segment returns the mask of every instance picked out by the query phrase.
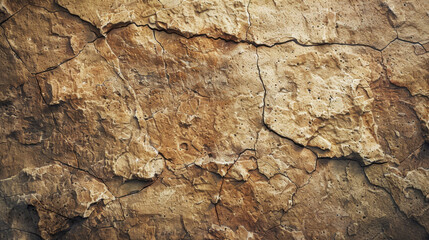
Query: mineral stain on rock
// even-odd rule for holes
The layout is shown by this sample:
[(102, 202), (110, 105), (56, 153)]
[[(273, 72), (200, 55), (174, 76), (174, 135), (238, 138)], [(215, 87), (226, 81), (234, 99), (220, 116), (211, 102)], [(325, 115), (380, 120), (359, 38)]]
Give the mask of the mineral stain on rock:
[(115, 1), (111, 0), (2, 0), (0, 7), (0, 239), (429, 239), (429, 27), (429, 3), (423, 0), (397, 1), (342, 1), (182, 0)]

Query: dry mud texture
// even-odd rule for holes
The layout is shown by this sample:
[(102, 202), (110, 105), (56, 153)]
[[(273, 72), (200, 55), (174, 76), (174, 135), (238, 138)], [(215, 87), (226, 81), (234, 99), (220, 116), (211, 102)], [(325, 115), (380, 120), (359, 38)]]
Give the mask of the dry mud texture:
[(429, 2), (424, 0), (293, 1), (279, 0), (122, 0), (0, 0), (0, 239), (429, 239)]

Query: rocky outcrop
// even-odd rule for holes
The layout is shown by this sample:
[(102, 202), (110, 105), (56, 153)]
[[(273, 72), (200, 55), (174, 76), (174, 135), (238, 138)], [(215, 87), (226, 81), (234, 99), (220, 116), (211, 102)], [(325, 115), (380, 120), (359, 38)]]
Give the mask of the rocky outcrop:
[(0, 214), (0, 239), (368, 239), (425, 239), (429, 237), (429, 54), (429, 4), (424, 1), (278, 1), (237, 0), (233, 1), (151, 1), (3, 0), (0, 4)]

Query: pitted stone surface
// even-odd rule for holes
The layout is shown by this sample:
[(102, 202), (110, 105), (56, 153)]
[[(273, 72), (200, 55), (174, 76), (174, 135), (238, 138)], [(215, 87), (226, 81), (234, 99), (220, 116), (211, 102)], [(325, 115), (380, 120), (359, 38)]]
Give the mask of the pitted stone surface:
[(0, 9), (0, 239), (427, 239), (429, 231), (429, 165), (428, 2), (420, 0), (354, 1), (218, 0), (81, 1), (73, 0), (1, 0)]

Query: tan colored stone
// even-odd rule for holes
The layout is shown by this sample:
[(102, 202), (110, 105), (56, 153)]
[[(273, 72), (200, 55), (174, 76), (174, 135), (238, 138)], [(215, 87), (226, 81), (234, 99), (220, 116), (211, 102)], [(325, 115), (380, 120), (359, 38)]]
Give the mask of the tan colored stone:
[(270, 45), (294, 39), (303, 44), (324, 43), (339, 43), (368, 45), (380, 49), (389, 44), (397, 35), (395, 30), (399, 31), (399, 37), (409, 40), (423, 41), (427, 27), (427, 17), (425, 11), (428, 7), (420, 1), (414, 1), (405, 3), (394, 1), (327, 2), (319, 1), (308, 3), (281, 1), (249, 1), (245, 0), (229, 1), (209, 1), (201, 2), (192, 0), (176, 1), (154, 1), (137, 2), (93, 1), (59, 0), (59, 4), (75, 14), (92, 23), (104, 32), (121, 23), (132, 22), (142, 25), (148, 24), (155, 28), (166, 29), (179, 32), (187, 36), (204, 34), (215, 38), (219, 37), (239, 41), (250, 41), (260, 44)]
[[(180, 239), (186, 236), (200, 239), (209, 232), (204, 229), (216, 221), (216, 215), (214, 206), (211, 202), (211, 197), (218, 192), (220, 182), (220, 178), (215, 174), (191, 166), (183, 177), (177, 177), (170, 172), (164, 172), (160, 180), (144, 191), (120, 199), (126, 220), (125, 225), (126, 228), (132, 226), (131, 234), (135, 234), (136, 239), (141, 239), (145, 236), (157, 239)], [(141, 231), (142, 228), (150, 232)], [(146, 199), (146, 201), (141, 201), (141, 199)]]
[[(378, 79), (382, 73), (382, 66), (376, 62), (380, 60), (380, 54), (376, 51), (361, 47), (340, 46), (302, 47), (292, 43), (288, 43), (270, 48), (258, 48), (260, 74), (266, 88), (265, 109), (265, 122), (271, 129), (301, 145), (315, 147), (319, 157), (345, 157), (355, 155), (363, 159), (364, 163), (383, 161), (384, 155), (378, 143), (376, 129), (372, 112), (373, 93), (369, 87), (369, 83)], [(272, 56), (276, 56), (274, 61)]]
[[(411, 217), (416, 220), (428, 231), (429, 227), (428, 222), (428, 207), (429, 205), (427, 201), (428, 195), (427, 183), (429, 180), (429, 176), (426, 169), (420, 168), (402, 172), (395, 167), (382, 165), (380, 166), (372, 166), (365, 170), (367, 176), (371, 183), (375, 184), (384, 188), (389, 192), (401, 211), (405, 213), (407, 217)], [(427, 155), (426, 159), (422, 159), (427, 161)]]
[(39, 167), (47, 164), (48, 159), (41, 156), (42, 148), (41, 144), (50, 137), (53, 129), (53, 122), (51, 117), (45, 113), (46, 110), (38, 88), (37, 81), (29, 72), (24, 65), (11, 49), (7, 40), (4, 35), (3, 28), (0, 28), (0, 64), (1, 68), (0, 75), (0, 143), (0, 177), (1, 179), (13, 176), (26, 167)]
[[(194, 35), (205, 34), (212, 37), (221, 37), (234, 40), (246, 38), (246, 31), (249, 26), (249, 19), (246, 10), (249, 0), (222, 1), (216, 1), (212, 0), (203, 2), (193, 0), (175, 1), (157, 1), (133, 2), (97, 1), (89, 2), (91, 1), (59, 0), (58, 3), (73, 13), (80, 15), (82, 18), (92, 23), (104, 32), (107, 32), (112, 26), (126, 22), (133, 22), (139, 25), (145, 25), (150, 24), (152, 27), (176, 31), (188, 36)], [(106, 14), (98, 14), (101, 11)]]
[(238, 159), (236, 161), (231, 167), (225, 177), (229, 177), (233, 178), (238, 181), (246, 181), (249, 179), (250, 175), (250, 171), (256, 170), (258, 166), (257, 165), (255, 154), (253, 151), (248, 151), (247, 149), (247, 151), (240, 155)]
[(26, 1), (25, 0), (19, 1), (2, 0), (0, 3), (0, 22), (2, 22), (6, 21), (17, 12), (22, 9), (25, 5)]
[(424, 239), (428, 238), (429, 167), (427, 69), (427, 4), (421, 0), (403, 1), (284, 1), (236, 0), (232, 1), (160, 0), (146, 1), (0, 0), (0, 239)]
[(144, 1), (124, 1), (120, 2), (111, 0), (103, 1), (90, 1), (68, 0), (57, 0), (58, 4), (67, 9), (73, 14), (79, 15), (83, 19), (91, 23), (104, 32), (109, 30), (112, 24), (114, 25), (126, 22), (135, 22), (142, 25), (146, 23), (150, 17), (155, 15), (158, 9), (162, 9), (162, 5), (161, 1), (154, 0)]
[(248, 232), (243, 226), (239, 226), (237, 230), (238, 231), (233, 231), (233, 230), (226, 226), (221, 226), (213, 224), (209, 231), (213, 239), (241, 239), (246, 239), (250, 240), (254, 239), (258, 239), (260, 238), (255, 238), (254, 234), (252, 232)]
[(415, 99), (410, 94), (408, 90), (404, 88), (398, 87), (390, 83), (387, 75), (370, 84), (374, 97), (373, 113), (375, 122), (377, 126), (377, 130), (378, 140), (385, 154), (386, 159), (393, 162), (399, 163), (405, 160), (423, 144), (424, 140), (424, 131), (419, 120), (419, 116), (415, 110), (416, 106), (414, 105)]
[(423, 131), (425, 132), (426, 139), (428, 139), (429, 128), (428, 127), (429, 122), (427, 108), (428, 110), (429, 84), (429, 54), (417, 54), (413, 49), (413, 45), (402, 41), (397, 40), (382, 52), (390, 82), (400, 87), (404, 87), (415, 97), (411, 100), (409, 105), (414, 109), (421, 123)]
[(3, 24), (4, 29), (11, 46), (23, 61), (27, 68), (32, 72), (41, 72), (58, 65), (77, 55), (87, 42), (95, 40), (96, 36), (90, 29), (88, 25), (80, 21), (75, 17), (63, 12), (49, 12), (43, 8), (31, 6), (26, 6), (13, 17)]
[[(72, 105), (69, 111), (73, 112), (78, 110), (80, 119), (76, 119), (82, 126), (82, 131), (86, 131), (92, 136), (80, 144), (79, 135), (73, 135), (73, 125), (69, 125), (70, 114), (65, 115), (58, 113), (57, 122), (63, 126), (62, 131), (68, 137), (67, 141), (82, 146), (82, 151), (86, 151), (85, 147), (89, 144), (107, 143), (106, 152), (98, 153), (96, 148), (88, 151), (89, 156), (84, 156), (80, 165), (95, 172), (100, 176), (110, 173), (128, 179), (136, 178), (151, 179), (160, 174), (164, 166), (164, 161), (145, 135), (145, 129), (141, 129), (140, 122), (133, 124), (138, 108), (132, 104), (122, 100), (122, 97), (130, 97), (127, 87), (111, 66), (99, 54), (94, 44), (88, 44), (77, 57), (63, 64), (54, 70), (38, 75), (47, 104), (58, 104), (69, 101)], [(110, 136), (110, 142), (98, 133), (101, 126), (104, 130), (106, 135)], [(68, 79), (65, 85), (58, 81)], [(103, 169), (103, 166), (109, 166), (109, 170)], [(100, 155), (108, 158), (103, 160)], [(96, 120), (101, 118), (101, 124)]]
[[(0, 180), (0, 190), (4, 198), (9, 202), (17, 204), (23, 202), (28, 205), (35, 206), (41, 219), (38, 223), (40, 229), (43, 237), (46, 238), (64, 228), (63, 224), (67, 224), (67, 219), (71, 219), (77, 217), (87, 218), (93, 210), (92, 205), (103, 200), (107, 202), (114, 199), (113, 195), (109, 192), (105, 185), (87, 174), (77, 171), (72, 172), (62, 166), (54, 164), (34, 169), (25, 169), (17, 175), (6, 179)], [(60, 229), (52, 228), (56, 223)]]
[(175, 4), (164, 4), (165, 10), (158, 11), (155, 15), (155, 23), (150, 23), (158, 28), (167, 29), (189, 36), (193, 35), (204, 34), (211, 37), (235, 40), (247, 40), (247, 31), (250, 25), (249, 13), (247, 11), (250, 0), (217, 1), (213, 0), (203, 2), (192, 0), (186, 0), (181, 2), (175, 1)]
[(425, 133), (425, 138), (427, 142), (429, 139), (429, 98), (427, 97), (416, 97), (415, 100), (414, 110), (415, 110), (418, 117), (421, 122), (422, 129)]
[(341, 43), (369, 45), (379, 49), (385, 46), (396, 37), (396, 33), (389, 23), (387, 18), (383, 12), (383, 8), (378, 1), (322, 1), (300, 2), (278, 0), (272, 1), (259, 0), (252, 1), (249, 7), (249, 11), (251, 18), (251, 26), (249, 30), (249, 38), (258, 43), (262, 43), (270, 45), (294, 39), (303, 44), (326, 43)]
[(56, 5), (53, 0), (1, 0), (0, 3), (0, 24), (5, 22), (26, 7), (30, 5), (35, 6), (42, 7), (50, 11), (58, 11), (62, 9)]
[(289, 140), (282, 138), (267, 130), (262, 130), (259, 134), (258, 141), (256, 148), (258, 158), (257, 160), (259, 172), (266, 176), (268, 179), (278, 174), (284, 174), (288, 176), (290, 180), (299, 186), (304, 185), (309, 178), (311, 173), (315, 170), (316, 162), (316, 156), (309, 150), (305, 148), (299, 147)]
[(399, 38), (409, 41), (416, 42), (424, 42), (429, 40), (429, 27), (427, 23), (429, 22), (429, 15), (426, 13), (429, 8), (429, 3), (426, 1), (410, 0), (406, 1), (392, 0), (388, 0), (383, 2), (385, 7), (387, 7), (387, 16), (390, 22), (395, 28), (397, 32)]
[[(340, 237), (347, 239), (373, 239), (381, 233), (386, 237), (422, 239), (426, 233), (422, 227), (414, 225), (412, 220), (406, 218), (395, 206), (388, 193), (381, 189), (370, 184), (366, 179), (363, 171), (356, 162), (318, 160), (317, 169), (312, 175), (309, 183), (297, 192), (293, 199), (294, 203), (292, 207), (282, 218), (282, 226), (303, 232), (306, 239), (318, 238), (329, 239)], [(412, 226), (413, 230), (409, 231)]]
[(297, 188), (295, 184), (285, 175), (278, 174), (269, 179), (262, 175), (256, 172), (252, 172), (249, 178), (246, 182), (238, 181), (231, 179), (225, 179), (220, 192), (220, 199), (216, 206), (216, 210), (219, 217), (219, 224), (228, 226), (233, 229), (237, 229), (241, 226), (247, 229), (254, 229), (252, 232), (262, 237), (264, 233), (278, 224), (283, 212), (287, 211), (291, 208), (293, 197)]
[(391, 44), (382, 52), (383, 54), (384, 62), (388, 70), (389, 78), (392, 83), (399, 86), (407, 88), (413, 96), (420, 95), (429, 96), (429, 54), (416, 55), (412, 44), (397, 40)]
[[(114, 55), (118, 56), (120, 71), (132, 89), (142, 110), (140, 117), (146, 119), (148, 132), (153, 146), (168, 159), (172, 159), (176, 165), (192, 163), (200, 158), (227, 163), (232, 163), (236, 158), (238, 154), (246, 149), (252, 149), (256, 140), (256, 130), (261, 127), (261, 119), (262, 87), (257, 77), (256, 64), (256, 57), (250, 50), (254, 47), (244, 44), (229, 43), (219, 40), (215, 41), (201, 37), (188, 39), (172, 34), (154, 32), (146, 27), (130, 26), (110, 32), (107, 41)], [(245, 84), (240, 83), (242, 79), (248, 80)], [(223, 123), (228, 122), (228, 127)]]

